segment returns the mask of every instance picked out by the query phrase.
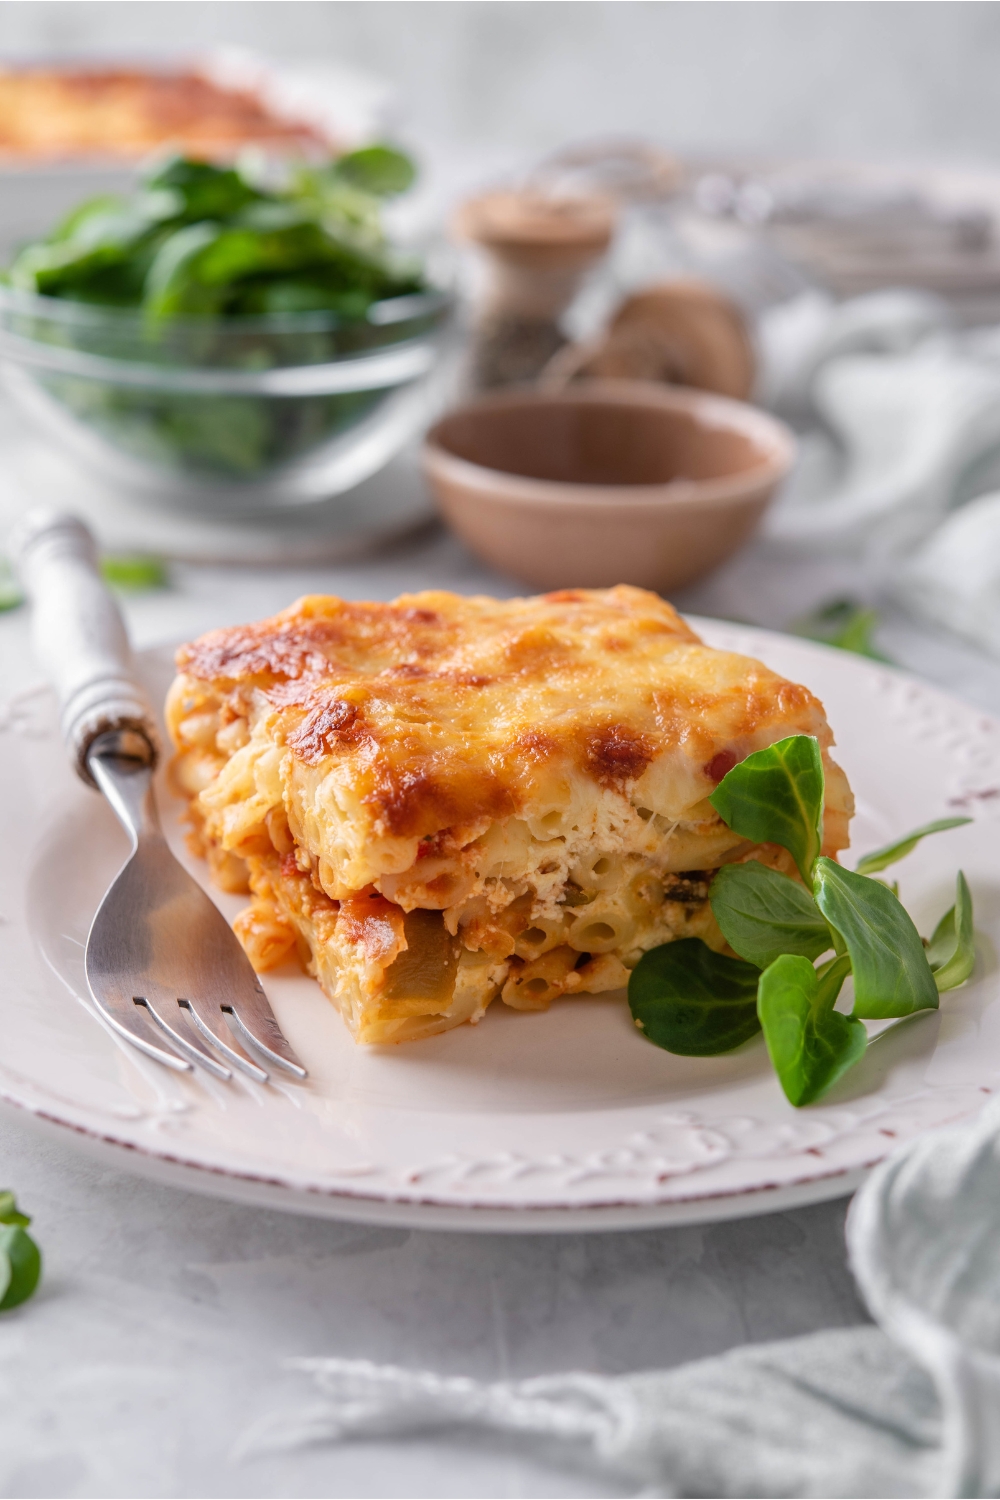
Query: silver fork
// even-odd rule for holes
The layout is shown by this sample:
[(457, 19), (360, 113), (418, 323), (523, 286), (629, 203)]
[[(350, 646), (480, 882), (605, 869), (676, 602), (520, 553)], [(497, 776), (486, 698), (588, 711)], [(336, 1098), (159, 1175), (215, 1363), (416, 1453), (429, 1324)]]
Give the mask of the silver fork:
[(114, 1030), (152, 1058), (175, 1070), (189, 1071), (194, 1063), (221, 1079), (231, 1079), (233, 1067), (264, 1083), (267, 1063), (303, 1079), (307, 1074), (280, 1030), (258, 978), (223, 915), (172, 855), (161, 830), (151, 786), (158, 753), (158, 738), (149, 705), (134, 676), (127, 634), (118, 608), (99, 575), (94, 538), (74, 516), (35, 510), (21, 523), (12, 545), (23, 585), (33, 605), (33, 644), (59, 699), (62, 731), (80, 778), (103, 793), (131, 839), (132, 850), (93, 918), (86, 948), (86, 975), (95, 1005)]

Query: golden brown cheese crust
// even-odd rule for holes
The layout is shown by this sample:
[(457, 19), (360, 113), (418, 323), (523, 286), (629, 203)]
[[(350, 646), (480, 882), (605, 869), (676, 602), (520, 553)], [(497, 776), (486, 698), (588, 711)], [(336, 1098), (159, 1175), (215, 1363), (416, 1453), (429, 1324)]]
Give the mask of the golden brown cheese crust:
[(685, 781), (677, 811), (710, 793), (731, 765), (759, 745), (797, 729), (831, 742), (822, 707), (812, 694), (750, 659), (705, 647), (669, 604), (644, 591), (624, 586), (606, 591), (564, 591), (539, 598), (502, 601), (434, 593), (406, 596), (391, 603), (358, 603), (322, 596), (308, 597), (270, 621), (211, 633), (178, 652), (178, 669), (242, 703), (258, 692), (271, 708), (271, 738), (289, 748), (300, 765), (327, 771), (348, 763), (374, 831), (416, 839), (481, 820), (508, 817), (523, 806), (528, 786), (559, 760), (602, 787), (634, 784), (655, 762), (670, 761)]
[(757, 858), (793, 872), (785, 851), (744, 841), (722, 823), (707, 797), (730, 768), (752, 751), (795, 732), (818, 737), (827, 771), (824, 853), (844, 848), (853, 804), (845, 778), (827, 754), (832, 738), (818, 699), (749, 658), (708, 648), (658, 596), (626, 586), (502, 601), (434, 592), (373, 604), (310, 596), (269, 621), (210, 634), (181, 649), (166, 716), (179, 753), (174, 765), (216, 880), (233, 890), (249, 880), (255, 905), (237, 927), (257, 966), (267, 967), (297, 946), (360, 1040), (423, 1035), (479, 1016), (497, 991), (515, 1009), (544, 1008), (556, 994), (620, 987), (643, 951), (673, 938), (696, 935), (722, 946), (706, 896), (711, 871), (730, 859)]

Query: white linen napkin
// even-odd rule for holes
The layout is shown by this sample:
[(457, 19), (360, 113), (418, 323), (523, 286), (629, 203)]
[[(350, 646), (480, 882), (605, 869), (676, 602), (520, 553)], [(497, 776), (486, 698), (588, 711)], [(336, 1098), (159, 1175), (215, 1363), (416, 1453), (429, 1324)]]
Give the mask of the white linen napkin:
[(816, 416), (842, 457), (830, 483), (794, 483), (769, 518), (768, 534), (801, 550), (861, 553), (869, 560), (892, 562), (920, 542), (943, 520), (953, 502), (962, 473), (1000, 444), (1000, 371), (966, 358), (953, 349), (933, 345), (906, 355), (841, 355), (818, 370), (812, 382), (812, 401)]
[(801, 456), (795, 474), (765, 521), (765, 536), (799, 557), (852, 559), (861, 593), (872, 603), (899, 604), (911, 615), (964, 636), (1000, 658), (1000, 505), (993, 497), (1000, 492), (1000, 328), (956, 330), (943, 303), (921, 292), (887, 291), (839, 304), (813, 291), (768, 311), (760, 322), (758, 399), (789, 419), (801, 432)]
[(491, 1385), (348, 1360), (314, 1359), (296, 1363), (313, 1376), (323, 1398), (296, 1412), (287, 1412), (247, 1436), (238, 1457), (319, 1443), (409, 1437), (425, 1432), (474, 1427), (519, 1436), (567, 1467), (597, 1468), (647, 1496), (918, 1496), (938, 1494), (942, 1469), (939, 1404), (932, 1382), (877, 1329), (863, 1328), (747, 1348), (668, 1371), (609, 1378), (579, 1373)]
[(291, 1362), (314, 1379), (320, 1399), (294, 1413), (283, 1412), (245, 1436), (240, 1456), (315, 1443), (408, 1436), (428, 1431), (471, 1426), (521, 1436), (568, 1465), (599, 1466), (649, 1496), (985, 1496), (1000, 1492), (1000, 1102), (972, 1122), (929, 1134), (903, 1148), (872, 1174), (851, 1205), (847, 1237), (852, 1268), (877, 1325), (740, 1349), (675, 1369), (607, 1378), (583, 1371), (493, 1384), (342, 1359), (310, 1359)]
[(867, 294), (838, 304), (831, 295), (813, 289), (770, 308), (759, 317), (757, 327), (758, 371), (754, 400), (800, 423), (811, 420), (812, 383), (818, 372), (833, 360), (849, 355), (868, 354), (904, 355), (952, 329), (953, 320), (946, 302), (930, 293), (906, 289), (896, 289)]
[(892, 588), (893, 596), (913, 613), (972, 640), (1000, 658), (1000, 491), (978, 497), (952, 514), (907, 558), (902, 561)]
[(897, 556), (928, 535), (960, 497), (959, 482), (980, 459), (1000, 446), (1000, 330), (957, 331), (943, 302), (927, 294), (901, 290), (877, 293), (840, 304), (813, 292), (771, 310), (760, 322), (758, 400), (787, 417), (802, 431), (812, 449), (825, 442), (828, 462), (820, 469), (814, 460), (803, 466), (769, 519), (769, 534), (798, 548)]

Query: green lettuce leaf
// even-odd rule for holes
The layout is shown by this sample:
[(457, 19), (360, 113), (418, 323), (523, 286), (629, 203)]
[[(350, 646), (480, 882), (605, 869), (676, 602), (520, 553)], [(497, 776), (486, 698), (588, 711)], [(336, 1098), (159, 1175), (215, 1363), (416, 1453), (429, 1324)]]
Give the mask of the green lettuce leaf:
[(866, 855), (857, 864), (857, 873), (864, 875), (871, 875), (902, 859), (911, 852), (924, 837), (970, 823), (972, 819), (966, 816), (956, 816), (936, 820), (922, 826), (903, 838)]
[(744, 959), (765, 970), (781, 954), (797, 954), (814, 961), (834, 945), (829, 929), (810, 894), (794, 880), (767, 867), (754, 859), (745, 863), (723, 866), (713, 880), (710, 891), (711, 906), (717, 922), (729, 945)]
[(956, 902), (937, 925), (927, 951), (927, 957), (939, 992), (944, 992), (963, 984), (972, 974), (975, 962), (972, 897), (963, 873), (959, 871), (957, 878)]
[(725, 823), (738, 834), (755, 842), (774, 842), (790, 851), (804, 880), (811, 884), (812, 870), (822, 844), (822, 815), (825, 781), (818, 741), (813, 737), (795, 734), (747, 757), (726, 775), (709, 799)]
[(24, 1302), (34, 1293), (41, 1275), (41, 1256), (36, 1244), (25, 1231), (32, 1220), (17, 1209), (14, 1194), (9, 1191), (0, 1191), (0, 1311), (8, 1310)]
[(679, 1055), (704, 1056), (730, 1051), (760, 1031), (756, 1002), (759, 971), (754, 965), (716, 953), (696, 937), (664, 944), (646, 953), (631, 974), (628, 989), (629, 1004), (636, 1025), (654, 1044)]
[(816, 863), (815, 897), (818, 907), (841, 939), (851, 959), (855, 992), (854, 1017), (870, 1019), (898, 1017), (938, 1006), (938, 992), (920, 936), (899, 900), (883, 883), (847, 870), (823, 856)]
[(790, 626), (791, 633), (822, 642), (833, 647), (879, 661), (888, 662), (889, 658), (882, 653), (874, 643), (874, 633), (879, 623), (878, 613), (851, 600), (840, 599), (823, 606)]
[(787, 1098), (798, 1107), (814, 1102), (863, 1055), (868, 1041), (862, 1021), (840, 1014), (833, 1009), (844, 980), (851, 967), (847, 954), (835, 958), (818, 973), (805, 957), (787, 954), (776, 959), (759, 978), (758, 1011), (769, 1055)]

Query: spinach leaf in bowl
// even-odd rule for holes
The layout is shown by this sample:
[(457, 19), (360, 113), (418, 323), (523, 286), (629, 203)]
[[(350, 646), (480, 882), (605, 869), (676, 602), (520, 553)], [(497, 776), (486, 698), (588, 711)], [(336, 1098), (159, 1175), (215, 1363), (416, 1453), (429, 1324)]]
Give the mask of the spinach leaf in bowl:
[[(281, 186), (263, 184), (242, 169), (175, 156), (151, 169), (128, 198), (100, 197), (77, 206), (47, 238), (23, 249), (1, 280), (25, 299), (4, 312), (6, 330), (37, 345), (56, 345), (100, 358), (101, 368), (33, 367), (32, 378), (49, 400), (120, 453), (173, 476), (240, 482), (256, 480), (309, 456), (360, 423), (392, 394), (393, 386), (355, 390), (337, 383), (330, 391), (278, 395), (247, 387), (187, 388), (184, 371), (264, 372), (289, 366), (324, 365), (429, 335), (443, 317), (433, 297), (394, 316), (368, 318), (374, 305), (428, 291), (420, 265), (388, 246), (381, 221), (382, 203), (413, 180), (412, 163), (388, 146), (375, 146), (326, 165), (294, 168)], [(128, 374), (136, 364), (171, 371), (162, 381)]]
[(347, 156), (323, 169), (302, 169), (285, 189), (265, 190), (234, 169), (176, 156), (149, 173), (129, 199), (101, 196), (77, 207), (48, 238), (23, 248), (4, 278), (18, 290), (90, 303), (142, 308), (150, 319), (245, 316), (277, 309), (328, 309), (347, 317), (359, 317), (374, 301), (422, 290), (420, 267), (393, 257), (387, 250), (380, 219), (382, 199), (412, 182), (413, 167), (401, 153), (380, 145)]

